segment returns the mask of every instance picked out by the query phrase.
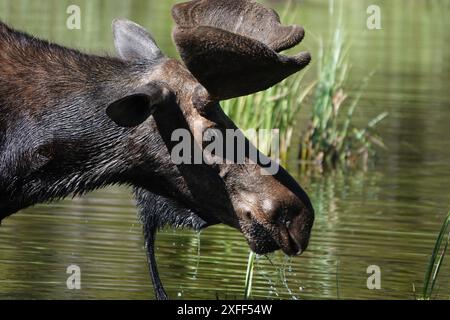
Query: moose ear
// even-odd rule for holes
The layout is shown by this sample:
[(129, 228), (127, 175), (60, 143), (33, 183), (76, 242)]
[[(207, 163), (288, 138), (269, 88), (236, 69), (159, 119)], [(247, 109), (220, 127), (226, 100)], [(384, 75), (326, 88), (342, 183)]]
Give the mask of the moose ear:
[(131, 21), (124, 19), (115, 19), (112, 24), (115, 47), (120, 57), (125, 60), (155, 60), (162, 57), (162, 53), (152, 36), (141, 26)]
[(158, 107), (163, 105), (168, 99), (169, 93), (168, 89), (152, 84), (146, 86), (129, 95), (123, 97), (113, 102), (107, 107), (106, 112), (107, 116), (116, 123), (119, 127), (134, 127), (139, 125), (145, 121)]

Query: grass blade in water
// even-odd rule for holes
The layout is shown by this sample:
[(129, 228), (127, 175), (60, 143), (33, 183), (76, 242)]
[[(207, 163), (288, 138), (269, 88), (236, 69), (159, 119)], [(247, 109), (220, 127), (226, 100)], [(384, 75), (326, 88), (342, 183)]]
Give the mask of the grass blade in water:
[[(450, 224), (450, 213), (449, 211), (446, 218), (444, 221), (438, 236), (436, 240), (432, 255), (431, 255), (425, 276), (424, 280), (423, 291), (421, 299), (427, 300), (431, 299), (440, 269), (448, 247), (450, 234), (448, 232), (448, 228)], [(439, 254), (440, 249), (444, 243), (442, 252)]]
[(252, 289), (252, 284), (254, 268), (255, 254), (253, 251), (251, 251), (248, 258), (247, 270), (246, 275), (245, 286), (244, 299), (248, 300), (250, 298)]

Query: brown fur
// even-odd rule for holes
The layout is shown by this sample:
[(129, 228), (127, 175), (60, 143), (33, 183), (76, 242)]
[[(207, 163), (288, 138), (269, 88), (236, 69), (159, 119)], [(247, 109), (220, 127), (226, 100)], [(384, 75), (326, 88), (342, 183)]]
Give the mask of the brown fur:
[[(308, 53), (293, 58), (281, 55), (276, 51), (297, 44), (303, 36), (297, 27), (282, 27), (275, 13), (247, 0), (222, 0), (206, 1), (200, 0), (175, 7), (174, 15), (178, 25), (173, 35), (186, 65), (164, 56), (146, 31), (138, 25), (126, 20), (116, 20), (113, 25), (116, 48), (120, 57), (116, 58), (88, 55), (16, 32), (0, 22), (0, 220), (26, 207), (84, 193), (113, 184), (133, 185), (144, 228), (151, 273), (158, 299), (167, 297), (158, 276), (153, 248), (156, 230), (165, 225), (200, 229), (216, 223), (224, 223), (242, 231), (252, 250), (261, 254), (280, 249), (290, 255), (301, 253), (307, 247), (314, 218), (314, 210), (306, 193), (282, 167), (274, 176), (263, 175), (261, 163), (231, 164), (174, 164), (170, 154), (176, 143), (170, 139), (175, 129), (185, 128), (191, 133), (195, 147), (203, 149), (202, 133), (211, 127), (225, 134), (226, 129), (238, 129), (220, 107), (219, 100), (251, 93), (272, 85), (304, 67), (309, 61)], [(228, 22), (222, 27), (194, 17), (199, 15), (198, 10), (206, 16), (227, 18)], [(253, 146), (246, 139), (245, 150), (247, 156)], [(239, 28), (233, 29), (233, 21), (243, 21)]]

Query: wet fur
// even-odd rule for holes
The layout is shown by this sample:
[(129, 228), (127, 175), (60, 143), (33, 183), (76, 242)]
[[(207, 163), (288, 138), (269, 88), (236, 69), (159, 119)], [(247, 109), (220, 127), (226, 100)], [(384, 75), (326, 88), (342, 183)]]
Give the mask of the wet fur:
[[(254, 50), (242, 52), (241, 46), (234, 46), (237, 60), (228, 61), (224, 50), (215, 51), (207, 57), (220, 62), (194, 70), (191, 63), (182, 64), (161, 54), (150, 34), (137, 24), (119, 19), (113, 23), (116, 49), (121, 59), (88, 55), (34, 38), (0, 23), (0, 220), (26, 207), (84, 193), (113, 184), (133, 185), (143, 225), (149, 265), (157, 299), (167, 298), (157, 271), (154, 250), (156, 230), (166, 225), (199, 229), (218, 223), (224, 223), (241, 231), (254, 251), (261, 254), (280, 249), (292, 256), (307, 248), (315, 213), (307, 195), (291, 176), (282, 168), (273, 176), (261, 175), (260, 164), (235, 165), (226, 163), (215, 165), (174, 165), (169, 154), (177, 142), (170, 139), (174, 130), (182, 128), (194, 133), (196, 128), (236, 129), (235, 125), (220, 108), (219, 101), (221, 97), (236, 97), (250, 92), (238, 89), (246, 82), (242, 75), (253, 73), (239, 68), (229, 77), (221, 78), (221, 70), (230, 65), (246, 62), (241, 56), (257, 61)], [(265, 32), (279, 37), (283, 32), (273, 11), (264, 11), (263, 15), (257, 14), (242, 21), (258, 23), (268, 19), (270, 25)], [(289, 58), (276, 55), (274, 71), (285, 76), (304, 67), (307, 61), (296, 61), (294, 69), (286, 73), (282, 62)], [(264, 79), (274, 76), (271, 71), (267, 70), (252, 79), (251, 92), (263, 89), (279, 78), (274, 79), (260, 87)], [(198, 42), (181, 46), (183, 59), (195, 57), (195, 47), (204, 41), (205, 37), (198, 37)], [(271, 51), (298, 43), (302, 38), (294, 34), (290, 42), (285, 36), (280, 38), (281, 44), (267, 50)], [(198, 79), (204, 72), (218, 75), (213, 86)], [(243, 0), (235, 2), (245, 4), (258, 14), (259, 6)], [(129, 111), (131, 107), (150, 112), (145, 116)], [(229, 48), (240, 37), (232, 36), (226, 39)], [(193, 148), (198, 148), (204, 142), (193, 136)], [(140, 104), (133, 99), (138, 93), (145, 101)], [(258, 38), (247, 45), (258, 48)], [(153, 96), (145, 89), (153, 88)], [(187, 6), (196, 6), (197, 1)], [(214, 0), (221, 3), (226, 0)]]
[(117, 127), (104, 113), (107, 104), (137, 87), (134, 79), (148, 71), (150, 64), (129, 63), (115, 58), (92, 56), (36, 39), (0, 24), (0, 212), (0, 219), (30, 205), (85, 193), (110, 184), (130, 183), (134, 181), (133, 173), (143, 161), (142, 152), (148, 156), (148, 145), (157, 145), (157, 135), (140, 136), (141, 142), (134, 138), (140, 133), (138, 128), (125, 129)]
[[(218, 221), (211, 219), (208, 223), (188, 209), (168, 197), (171, 192), (163, 188), (170, 179), (175, 185), (180, 174), (171, 163), (168, 149), (163, 137), (159, 132), (158, 126), (163, 128), (184, 122), (181, 115), (169, 110), (160, 110), (159, 125), (150, 117), (143, 125), (133, 128), (120, 128), (106, 115), (105, 110), (110, 103), (132, 92), (141, 85), (139, 81), (144, 75), (152, 72), (153, 61), (129, 62), (114, 58), (88, 55), (34, 38), (23, 33), (15, 31), (0, 22), (0, 222), (9, 215), (32, 205), (78, 195), (113, 184), (134, 185), (140, 219), (143, 223), (150, 271), (157, 298), (163, 299), (167, 298), (157, 272), (154, 251), (154, 243), (157, 230), (167, 225), (191, 228), (199, 230)], [(158, 194), (150, 192), (151, 188), (158, 190)]]

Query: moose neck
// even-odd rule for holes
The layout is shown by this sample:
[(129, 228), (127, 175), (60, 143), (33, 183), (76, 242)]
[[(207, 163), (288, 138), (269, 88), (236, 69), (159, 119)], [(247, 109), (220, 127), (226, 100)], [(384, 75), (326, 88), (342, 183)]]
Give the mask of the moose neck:
[[(138, 85), (142, 75), (151, 71), (151, 63), (129, 63), (118, 59), (87, 55), (33, 38), (12, 30), (0, 23), (0, 141), (0, 201), (5, 208), (11, 207), (17, 210), (36, 203), (64, 197), (72, 193), (79, 194), (113, 183), (133, 183), (133, 174), (128, 167), (132, 161), (134, 168), (139, 167), (140, 161), (144, 161), (141, 145), (153, 142), (143, 140), (152, 138), (142, 135), (142, 128), (129, 129), (117, 127), (105, 114), (105, 109), (108, 104)], [(16, 99), (19, 92), (21, 99)]]

